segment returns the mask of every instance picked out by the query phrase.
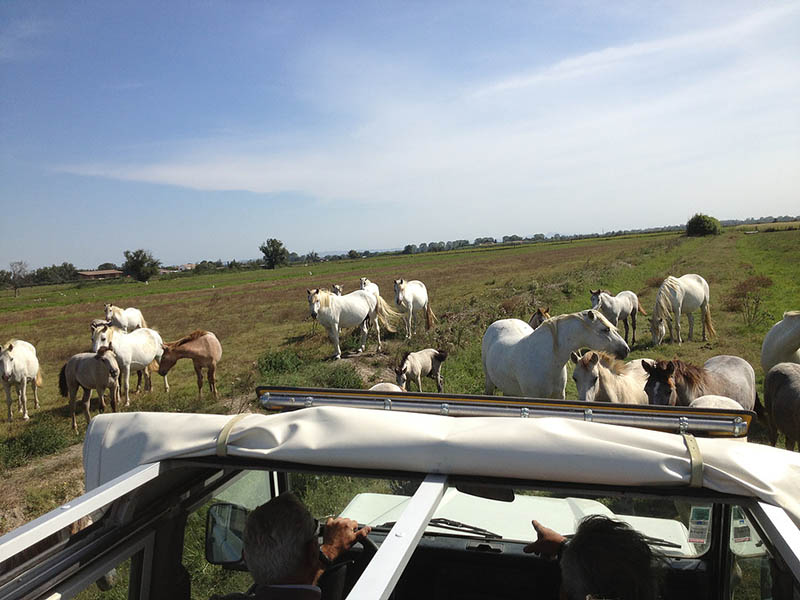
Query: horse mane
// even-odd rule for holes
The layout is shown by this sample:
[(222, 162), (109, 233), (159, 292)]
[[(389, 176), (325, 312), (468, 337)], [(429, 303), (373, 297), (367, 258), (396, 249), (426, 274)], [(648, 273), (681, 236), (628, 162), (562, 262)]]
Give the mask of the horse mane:
[(175, 341), (171, 342), (165, 342), (165, 346), (171, 349), (188, 343), (195, 340), (208, 334), (209, 332), (205, 330), (200, 330), (198, 329), (183, 337)]
[(0, 352), (6, 352), (9, 346), (10, 345), (16, 344), (19, 340), (15, 339), (17, 338), (11, 338), (13, 339), (9, 339), (6, 343), (1, 346), (0, 347)]
[(784, 312), (783, 317), (783, 319), (800, 316), (800, 310), (794, 310), (792, 311), (788, 311)]
[(597, 351), (591, 350), (583, 355), (579, 360), (579, 363), (585, 368), (589, 369), (589, 363), (593, 354), (598, 355), (600, 364), (601, 364), (615, 375), (619, 376), (623, 375), (628, 363), (617, 359), (611, 355), (603, 351)]
[(102, 357), (104, 354), (110, 350), (108, 346), (103, 346), (99, 347), (96, 354), (98, 357)]
[(694, 390), (702, 389), (709, 384), (707, 373), (704, 368), (696, 366), (678, 359), (673, 359), (672, 361), (660, 360), (656, 361), (654, 367), (659, 370), (666, 370), (671, 362), (674, 366), (674, 371), (672, 376), (676, 384), (682, 384)]
[(322, 288), (317, 291), (317, 297), (319, 301), (321, 307), (326, 307), (330, 306), (331, 298), (333, 295), (329, 290)]
[(411, 353), (410, 351), (406, 351), (403, 355), (401, 359), (399, 364), (399, 368), (402, 368)]
[(664, 280), (659, 288), (656, 298), (656, 302), (653, 314), (653, 319), (656, 320), (662, 317), (671, 315), (672, 310), (667, 295), (668, 290), (676, 291), (679, 287), (679, 285), (676, 278), (672, 276), (667, 276)]
[[(542, 326), (547, 326), (551, 333), (553, 348), (553, 353), (557, 352), (559, 348), (558, 343), (558, 326), (560, 322), (570, 318), (577, 317), (582, 319), (579, 313), (567, 313), (548, 318), (542, 322)], [(538, 329), (542, 329), (541, 325)]]

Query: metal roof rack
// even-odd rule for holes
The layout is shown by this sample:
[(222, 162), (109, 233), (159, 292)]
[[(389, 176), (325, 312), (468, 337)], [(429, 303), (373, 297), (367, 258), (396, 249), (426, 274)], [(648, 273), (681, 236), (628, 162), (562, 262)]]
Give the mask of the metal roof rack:
[(619, 404), (519, 397), (374, 391), (272, 386), (258, 386), (255, 392), (263, 408), (270, 411), (284, 411), (323, 406), (339, 406), (380, 410), (389, 410), (444, 415), (456, 417), (485, 417), (490, 416), (527, 418), (558, 417), (616, 425), (622, 425), (676, 433), (691, 433), (695, 435), (718, 437), (745, 437), (755, 413), (746, 410), (704, 409), (681, 407)]

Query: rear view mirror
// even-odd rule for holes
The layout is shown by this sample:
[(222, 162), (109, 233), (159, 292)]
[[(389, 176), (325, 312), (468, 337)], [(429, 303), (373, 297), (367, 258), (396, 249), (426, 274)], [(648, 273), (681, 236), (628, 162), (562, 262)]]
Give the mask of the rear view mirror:
[(210, 563), (238, 570), (246, 570), (243, 558), (243, 540), (246, 520), (248, 515), (248, 510), (235, 504), (223, 503), (218, 503), (211, 506), (208, 511), (206, 523), (206, 541), (205, 548), (206, 560)]

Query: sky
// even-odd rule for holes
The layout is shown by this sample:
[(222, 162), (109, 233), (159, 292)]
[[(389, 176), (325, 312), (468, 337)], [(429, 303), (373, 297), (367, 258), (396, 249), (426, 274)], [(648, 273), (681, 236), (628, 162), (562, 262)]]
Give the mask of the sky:
[(697, 211), (723, 218), (800, 214), (800, 2), (484, 2), (346, 2), (188, 1), (152, 2), (4, 0), (0, 5), (0, 268), (22, 259), (32, 268), (67, 261), (83, 269), (123, 260), (124, 249), (147, 248), (166, 265), (201, 260), (256, 258), (261, 242), (274, 236), (296, 253), (398, 248), (406, 244), (490, 236), (587, 233), (685, 223)]

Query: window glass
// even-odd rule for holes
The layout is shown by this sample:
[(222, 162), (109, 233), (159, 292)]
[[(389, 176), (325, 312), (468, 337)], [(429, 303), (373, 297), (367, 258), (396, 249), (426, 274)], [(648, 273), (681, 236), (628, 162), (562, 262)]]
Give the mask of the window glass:
[[(729, 541), (731, 572), (731, 596), (737, 600), (765, 600), (773, 598), (791, 598), (780, 594), (777, 590), (773, 594), (773, 573), (776, 566), (755, 528), (748, 519), (744, 510), (739, 506), (731, 506), (731, 523), (729, 533)], [(781, 578), (776, 572), (776, 581)]]
[(78, 600), (126, 600), (129, 596), (129, 581), (131, 560), (127, 559), (112, 570), (96, 582), (78, 593), (75, 597)]

